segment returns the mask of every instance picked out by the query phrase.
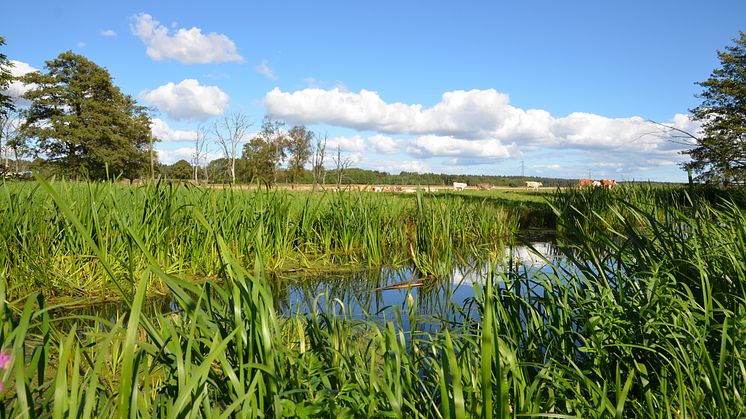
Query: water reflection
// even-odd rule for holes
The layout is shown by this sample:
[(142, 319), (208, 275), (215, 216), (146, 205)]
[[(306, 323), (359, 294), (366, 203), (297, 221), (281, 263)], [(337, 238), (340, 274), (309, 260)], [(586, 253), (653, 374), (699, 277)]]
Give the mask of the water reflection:
[[(385, 268), (312, 277), (304, 276), (289, 278), (269, 277), (278, 312), (288, 315), (331, 311), (337, 313), (343, 310), (346, 314), (356, 318), (378, 321), (391, 320), (399, 311), (404, 329), (410, 329), (409, 310), (417, 314), (418, 329), (427, 330), (444, 322), (459, 322), (464, 315), (475, 315), (474, 310), (467, 306), (466, 312), (459, 311), (466, 301), (474, 296), (474, 287), (481, 285), (488, 274), (489, 264), (482, 261), (472, 261), (455, 266), (449, 278), (438, 280), (420, 278), (413, 267), (396, 268)], [(532, 272), (540, 271), (555, 272), (554, 268), (546, 263), (557, 265), (562, 263), (562, 257), (553, 241), (527, 241), (523, 244), (507, 246), (502, 261), (493, 268), (506, 273), (518, 270)], [(84, 315), (98, 316), (113, 322), (122, 317), (126, 317), (129, 310), (124, 303), (99, 305), (61, 312), (74, 317)], [(178, 304), (169, 299), (150, 299), (144, 308), (145, 313), (167, 313), (180, 311)], [(420, 285), (415, 287), (406, 286), (412, 284)]]
[[(383, 320), (394, 315), (396, 306), (402, 314), (402, 321), (405, 328), (409, 327), (406, 315), (410, 309), (417, 313), (418, 322), (437, 324), (443, 321), (456, 322), (465, 314), (473, 315), (473, 311), (464, 313), (453, 309), (462, 307), (467, 300), (474, 296), (474, 287), (481, 285), (488, 276), (489, 264), (483, 261), (471, 261), (454, 267), (448, 280), (422, 280), (412, 267), (397, 269), (385, 268), (337, 276), (307, 277), (290, 280), (287, 285), (288, 295), (276, 303), (283, 313), (309, 313), (315, 310), (324, 311), (331, 301), (337, 300), (335, 311), (343, 306), (347, 313), (359, 318), (368, 318), (374, 320)], [(562, 257), (554, 242), (536, 241), (520, 245), (513, 245), (506, 248), (503, 260), (494, 267), (499, 271), (506, 272), (511, 270), (555, 272), (553, 265), (561, 265)], [(406, 287), (405, 284), (423, 285), (415, 287)]]

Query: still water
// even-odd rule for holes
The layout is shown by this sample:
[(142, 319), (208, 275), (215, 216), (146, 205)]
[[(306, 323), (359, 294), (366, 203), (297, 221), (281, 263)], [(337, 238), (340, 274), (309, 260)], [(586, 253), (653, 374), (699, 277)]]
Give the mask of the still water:
[[(286, 315), (310, 313), (314, 311), (325, 313), (344, 314), (351, 317), (381, 322), (394, 319), (399, 311), (403, 329), (410, 329), (408, 312), (412, 310), (417, 313), (418, 328), (428, 329), (428, 324), (436, 327), (444, 321), (457, 322), (465, 315), (474, 316), (477, 309), (467, 304), (488, 275), (489, 265), (481, 261), (454, 266), (449, 278), (435, 280), (420, 278), (413, 267), (375, 269), (314, 277), (302, 276), (270, 281), (277, 311)], [(552, 265), (562, 264), (562, 257), (552, 237), (544, 235), (533, 239), (525, 238), (523, 244), (506, 246), (503, 260), (492, 269), (499, 271), (512, 270), (534, 272), (540, 271), (553, 272)], [(128, 312), (126, 305), (120, 303), (100, 305), (78, 309), (73, 313), (66, 311), (66, 315), (91, 315), (108, 319), (112, 321)], [(151, 299), (145, 303), (144, 311), (167, 313), (179, 311), (178, 303), (167, 299)]]

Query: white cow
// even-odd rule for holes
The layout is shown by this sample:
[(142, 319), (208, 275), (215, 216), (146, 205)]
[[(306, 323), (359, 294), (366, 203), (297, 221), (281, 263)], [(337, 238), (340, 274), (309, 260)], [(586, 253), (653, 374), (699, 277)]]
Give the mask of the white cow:
[(454, 190), (464, 190), (467, 186), (467, 184), (466, 183), (454, 182), (453, 185)]
[(526, 181), (526, 187), (527, 189), (530, 188), (534, 190), (538, 190), (538, 188), (543, 186), (542, 182), (530, 181)]

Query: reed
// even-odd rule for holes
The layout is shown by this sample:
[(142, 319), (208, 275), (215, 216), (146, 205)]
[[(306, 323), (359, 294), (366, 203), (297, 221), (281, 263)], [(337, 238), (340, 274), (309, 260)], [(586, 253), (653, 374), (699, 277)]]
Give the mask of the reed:
[[(445, 254), (480, 258), (495, 242), (507, 240), (518, 227), (518, 214), (501, 206), (465, 201), (449, 195), (409, 194), (390, 195), (343, 191), (297, 193), (286, 191), (207, 189), (158, 182), (137, 187), (108, 183), (82, 183), (50, 181), (49, 186), (64, 198), (64, 203), (85, 227), (85, 232), (100, 249), (116, 277), (126, 278), (131, 272), (141, 272), (149, 265), (146, 257), (124, 232), (124, 225), (136, 230), (145, 248), (166, 272), (197, 279), (214, 278), (221, 265), (218, 252), (201, 224), (205, 223), (223, 237), (229, 249), (243, 266), (252, 266), (257, 254), (262, 255), (262, 265), (270, 272), (345, 266), (371, 267), (384, 265), (397, 266), (412, 263), (422, 268), (423, 276), (447, 273), (455, 256), (435, 262), (436, 256)], [(0, 184), (0, 235), (5, 238), (0, 244), (0, 275), (9, 282), (8, 295), (14, 298), (41, 291), (47, 298), (68, 297), (110, 298), (115, 295), (112, 282), (102, 269), (101, 261), (93, 255), (90, 245), (59, 211), (59, 205), (35, 183), (8, 183)], [(159, 281), (154, 279), (150, 289), (156, 289)]]
[[(745, 213), (737, 203), (689, 197), (693, 205), (661, 213), (647, 211), (637, 203), (613, 200), (592, 214), (593, 222), (578, 227), (576, 213), (557, 210), (556, 217), (568, 234), (561, 244), (566, 262), (538, 271), (502, 268), (502, 261), (493, 260), (468, 304), (477, 308), (476, 315), (426, 331), (403, 327), (403, 316), (416, 325), (418, 300), (410, 297), (405, 307), (388, 312), (386, 322), (353, 319), (340, 300), (316, 305), (309, 312), (282, 318), (277, 315), (264, 268), (271, 227), (263, 225), (246, 243), (257, 249), (249, 269), (232, 244), (199, 208), (189, 207), (205, 240), (204, 249), (217, 254), (216, 276), (222, 280), (198, 286), (169, 271), (146, 237), (149, 232), (116, 211), (107, 215), (120, 229), (121, 239), (138, 249), (146, 267), (118, 271), (117, 260), (101, 247), (110, 240), (91, 218), (80, 217), (77, 203), (45, 182), (41, 186), (60, 211), (59, 220), (111, 281), (117, 283), (129, 308), (127, 318), (79, 320), (73, 327), (67, 319), (53, 318), (43, 296), (36, 294), (19, 305), (8, 303), (5, 285), (0, 285), (0, 348), (12, 358), (0, 376), (5, 387), (0, 416), (161, 417), (305, 417), (330, 416), (465, 417), (742, 417), (746, 411), (742, 393), (746, 385), (746, 307), (744, 288)], [(142, 311), (147, 288), (157, 279), (175, 295), (180, 308), (171, 315)], [(426, 211), (441, 211), (422, 202), (421, 219), (414, 218), (412, 224), (426, 232), (433, 228)], [(421, 246), (440, 246), (423, 233)], [(349, 200), (336, 205), (359, 205)]]

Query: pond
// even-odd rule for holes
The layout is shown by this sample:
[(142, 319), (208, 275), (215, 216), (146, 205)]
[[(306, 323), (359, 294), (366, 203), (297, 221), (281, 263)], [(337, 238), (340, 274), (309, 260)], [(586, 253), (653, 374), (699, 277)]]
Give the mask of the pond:
[[(299, 276), (272, 281), (272, 290), (278, 312), (286, 315), (311, 313), (315, 310), (321, 313), (345, 314), (351, 317), (381, 322), (394, 319), (399, 311), (403, 327), (406, 331), (410, 329), (408, 311), (413, 308), (417, 315), (417, 329), (428, 330), (439, 327), (444, 321), (457, 322), (466, 314), (476, 316), (476, 308), (466, 303), (474, 296), (474, 286), (482, 283), (488, 274), (489, 263), (473, 261), (454, 266), (449, 278), (433, 280), (420, 278), (413, 267), (392, 268), (388, 267), (318, 276)], [(555, 243), (553, 232), (544, 232), (523, 235), (522, 244), (508, 245), (504, 250), (504, 260), (496, 266), (499, 271), (515, 270), (533, 272), (539, 271), (554, 272), (548, 261), (553, 264), (561, 263), (562, 257)], [(89, 315), (113, 320), (129, 312), (123, 303), (99, 305), (77, 309), (72, 314), (68, 309), (64, 315)], [(180, 310), (176, 301), (161, 298), (147, 300), (144, 311), (167, 313)]]

